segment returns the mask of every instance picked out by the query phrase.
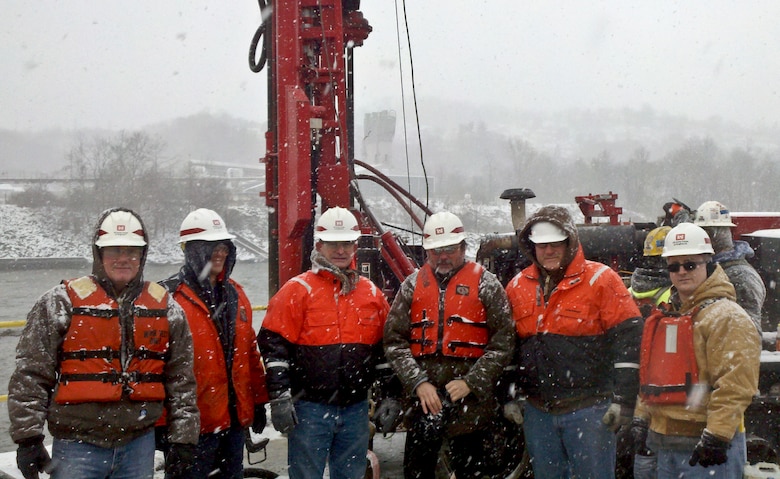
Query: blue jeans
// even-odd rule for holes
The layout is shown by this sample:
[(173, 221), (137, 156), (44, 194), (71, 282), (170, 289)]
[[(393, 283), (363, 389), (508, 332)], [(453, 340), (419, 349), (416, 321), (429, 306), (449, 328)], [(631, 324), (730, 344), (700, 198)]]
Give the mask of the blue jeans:
[(744, 467), (747, 459), (745, 432), (737, 432), (733, 438), (727, 453), (727, 462), (718, 466), (712, 466), (705, 468), (698, 464), (692, 468), (688, 463), (694, 449), (687, 450), (667, 449), (659, 448), (653, 451), (657, 454), (657, 479), (710, 479), (714, 478), (725, 479), (742, 479)]
[(50, 479), (152, 479), (154, 472), (154, 457), (155, 449), (154, 430), (150, 432), (138, 438), (123, 446), (112, 448), (101, 447), (81, 441), (54, 439), (52, 450), (52, 464), (54, 469)]
[(188, 479), (206, 479), (212, 471), (217, 469), (221, 472), (217, 476), (222, 479), (243, 479), (243, 450), (245, 443), (245, 430), (240, 426), (233, 426), (226, 430), (211, 434), (201, 434), (195, 452), (195, 459), (188, 473)]
[(368, 400), (345, 407), (303, 401), (296, 402), (295, 407), (298, 423), (288, 436), (289, 479), (322, 479), (326, 462), (329, 463), (330, 479), (363, 479), (366, 470), (369, 435)]
[(602, 424), (602, 419), (610, 403), (606, 402), (564, 414), (553, 414), (542, 411), (526, 402), (523, 427), (527, 447), (532, 461), (534, 475), (535, 479), (559, 479), (563, 478), (594, 479), (609, 479), (615, 477), (616, 446), (615, 433)]

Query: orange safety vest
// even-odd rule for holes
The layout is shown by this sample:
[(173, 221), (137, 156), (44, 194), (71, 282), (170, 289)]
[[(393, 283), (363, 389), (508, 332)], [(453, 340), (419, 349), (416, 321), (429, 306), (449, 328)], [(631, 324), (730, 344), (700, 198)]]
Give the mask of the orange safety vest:
[(685, 404), (693, 389), (699, 382), (699, 370), (695, 355), (693, 336), (694, 316), (709, 303), (705, 303), (684, 314), (673, 313), (657, 309), (646, 319), (642, 338), (640, 364), (640, 396), (645, 403), (652, 405)]
[(419, 271), (412, 300), (410, 325), (411, 331), (410, 347), (412, 355), (416, 357), (437, 353), (449, 356), (472, 358), (478, 358), (483, 354), (489, 338), (485, 309), (479, 297), (479, 282), (484, 269), (481, 265), (469, 262), (450, 279), (445, 292), (441, 292), (432, 268), (426, 263)]
[(122, 337), (117, 301), (112, 298), (89, 276), (63, 282), (73, 306), (71, 321), (60, 350), (59, 384), (55, 396), (55, 401), (60, 404), (71, 404), (87, 402), (112, 402), (120, 400), (124, 393), (133, 401), (161, 401), (165, 399), (164, 368), (168, 355), (169, 331), (167, 316), (167, 290), (155, 283), (145, 283), (142, 291), (133, 304), (133, 334), (134, 348), (125, 368), (121, 362)]

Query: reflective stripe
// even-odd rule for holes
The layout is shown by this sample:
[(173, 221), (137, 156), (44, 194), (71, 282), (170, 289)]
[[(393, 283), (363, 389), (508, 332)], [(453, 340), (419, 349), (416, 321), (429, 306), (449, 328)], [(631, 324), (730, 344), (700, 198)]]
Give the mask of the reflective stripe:
[(280, 361), (276, 361), (274, 362), (270, 362), (266, 364), (266, 369), (270, 369), (275, 367), (286, 368), (284, 369), (289, 369), (289, 364), (288, 362)]
[(312, 288), (306, 281), (299, 277), (293, 277), (292, 280), (302, 285), (307, 291), (307, 293), (311, 294)]
[(606, 270), (611, 269), (607, 266), (602, 266), (592, 277), (589, 282), (589, 283), (592, 287), (593, 285), (602, 273), (604, 273)]
[(623, 362), (619, 362), (614, 364), (615, 369), (622, 368), (628, 368), (639, 369), (639, 364), (637, 363)]

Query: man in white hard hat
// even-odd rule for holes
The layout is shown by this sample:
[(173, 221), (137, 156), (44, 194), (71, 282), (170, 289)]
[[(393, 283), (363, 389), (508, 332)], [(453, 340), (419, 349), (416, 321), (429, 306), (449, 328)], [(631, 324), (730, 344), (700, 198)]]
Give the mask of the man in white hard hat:
[(638, 369), (642, 319), (636, 304), (617, 273), (605, 265), (585, 259), (575, 224), (568, 210), (559, 206), (545, 206), (532, 215), (518, 234), (520, 249), (533, 263), (514, 277), (506, 287), (518, 336), (518, 384), (520, 393), (526, 396), (523, 425), (527, 449), (530, 454), (535, 477), (543, 478), (564, 477), (612, 478), (615, 474), (616, 448), (615, 432), (631, 422), (638, 389)]
[(405, 279), (394, 300), (385, 329), (384, 347), (386, 356), (404, 387), (407, 433), (404, 454), (404, 478), (433, 478), (442, 442), (448, 438), (452, 469), (457, 477), (468, 478), (494, 477), (499, 465), (491, 457), (491, 444), (499, 408), (495, 392), (496, 383), (505, 366), (509, 363), (514, 345), (514, 332), (505, 292), (496, 277), (479, 264), (466, 259), (466, 234), (461, 220), (449, 211), (430, 215), (423, 228), (423, 245), (428, 259), (422, 268)]
[[(17, 347), (16, 368), (10, 379), (8, 405), (11, 438), (18, 444), (17, 463), (25, 479), (37, 479), (42, 471), (50, 472), (52, 478), (107, 479), (148, 479), (154, 475), (155, 423), (167, 407), (169, 427), (168, 437), (173, 455), (187, 457), (197, 441), (199, 425), (193, 365), (192, 339), (183, 311), (162, 286), (144, 281), (142, 275), (148, 248), (148, 235), (138, 215), (128, 209), (116, 208), (104, 212), (99, 218), (92, 241), (93, 262), (92, 275), (66, 281), (45, 293), (31, 309)], [(44, 423), (54, 438), (51, 461), (43, 443)]]
[(735, 290), (720, 265), (711, 261), (714, 253), (709, 236), (702, 228), (690, 223), (681, 223), (667, 234), (663, 252), (673, 285), (669, 314), (661, 310), (648, 317), (644, 329), (640, 375), (640, 398), (631, 430), (636, 447), (653, 451), (657, 458), (657, 478), (663, 479), (719, 477), (733, 479), (741, 478), (747, 458), (743, 414), (757, 392), (761, 347), (760, 338), (747, 313), (735, 301)]
[(713, 262), (721, 265), (736, 290), (736, 301), (750, 316), (759, 332), (762, 333), (762, 310), (766, 295), (766, 288), (763, 280), (747, 259), (754, 256), (754, 252), (747, 242), (739, 240), (734, 241), (732, 237), (732, 228), (737, 226), (732, 222), (730, 213), (727, 207), (718, 201), (706, 201), (696, 210), (693, 223), (703, 228), (711, 239), (714, 251)]
[(382, 356), (381, 345), (382, 333), (389, 305), (381, 289), (354, 269), (353, 263), (360, 231), (355, 215), (345, 208), (331, 207), (319, 217), (314, 234), (316, 243), (311, 255), (312, 269), (287, 281), (270, 300), (258, 337), (259, 346), (267, 368), (267, 380), (273, 427), (288, 437), (289, 479), (322, 478), (326, 462), (332, 479), (359, 479), (364, 477), (369, 440), (369, 413), (368, 392), (374, 381)]
[(189, 213), (180, 226), (180, 241), (186, 260), (178, 273), (162, 282), (184, 310), (193, 336), (194, 364), (198, 395), (197, 401), (200, 414), (200, 437), (192, 460), (182, 466), (189, 479), (207, 479), (216, 469), (222, 479), (239, 479), (243, 477), (243, 452), (249, 426), (257, 434), (261, 433), (266, 423), (265, 404), (268, 400), (265, 384), (265, 375), (253, 327), (251, 304), (241, 285), (231, 278), (236, 259), (235, 236), (228, 232), (226, 224), (219, 214), (210, 209), (200, 208)]

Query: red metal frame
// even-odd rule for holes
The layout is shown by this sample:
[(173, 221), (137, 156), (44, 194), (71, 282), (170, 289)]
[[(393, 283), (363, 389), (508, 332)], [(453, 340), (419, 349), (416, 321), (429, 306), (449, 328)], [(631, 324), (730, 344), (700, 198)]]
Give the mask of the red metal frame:
[(618, 196), (610, 191), (608, 194), (602, 194), (594, 195), (590, 194), (585, 196), (575, 196), (575, 199), (584, 216), (584, 224), (593, 224), (593, 217), (608, 217), (610, 225), (620, 225), (619, 217), (622, 213), (622, 207), (615, 206)]
[(271, 258), (269, 267), (270, 293), (275, 292), (279, 286), (300, 272), (306, 263), (311, 246), (311, 233), (317, 194), (323, 210), (332, 206), (351, 207), (348, 120), (347, 61), (347, 42), (359, 47), (372, 29), (357, 10), (343, 12), (341, 0), (310, 0), (270, 2), (271, 16), (269, 70), (269, 129), (266, 135), (266, 204), (269, 209), (269, 236)]

